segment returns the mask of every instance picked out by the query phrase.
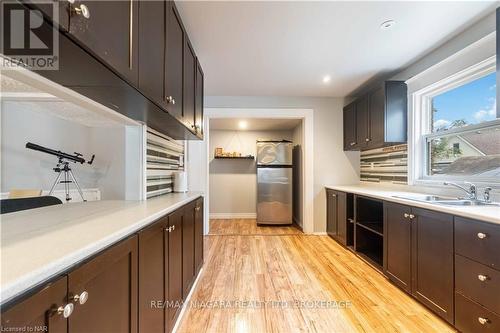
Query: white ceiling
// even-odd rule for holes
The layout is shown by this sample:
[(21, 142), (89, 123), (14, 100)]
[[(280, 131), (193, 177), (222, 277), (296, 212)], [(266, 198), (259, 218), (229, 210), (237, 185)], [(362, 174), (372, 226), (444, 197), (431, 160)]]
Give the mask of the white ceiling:
[(247, 123), (246, 131), (262, 131), (291, 130), (301, 123), (301, 119), (268, 119), (254, 118), (250, 119), (222, 118), (217, 118), (215, 119), (210, 119), (210, 124), (209, 126), (210, 130), (241, 130), (239, 126), (239, 122), (243, 120)]
[[(405, 67), (494, 10), (498, 2), (468, 1), (410, 1), (386, 2), (382, 1), (304, 2), (282, 1), (275, 2), (259, 1), (184, 1), (176, 3), (205, 73), (205, 95), (339, 96), (347, 95), (375, 76)], [(396, 25), (389, 30), (380, 30), (380, 23), (390, 19), (396, 20)], [(331, 81), (327, 86), (321, 82), (324, 75), (331, 75)]]

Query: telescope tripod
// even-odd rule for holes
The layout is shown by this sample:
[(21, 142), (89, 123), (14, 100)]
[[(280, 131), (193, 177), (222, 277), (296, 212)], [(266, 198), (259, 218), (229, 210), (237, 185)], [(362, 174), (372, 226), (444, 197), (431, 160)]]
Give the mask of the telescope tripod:
[[(65, 188), (65, 199), (68, 203), (72, 199), (69, 194), (70, 189), (69, 188), (69, 183), (74, 183), (76, 188), (78, 191), (83, 201), (86, 202), (84, 198), (82, 190), (79, 185), (70, 167), (69, 166), (69, 162), (63, 161), (60, 159), (56, 167), (52, 169), (58, 174), (56, 179), (49, 192), (49, 196), (52, 194), (57, 184), (64, 184)], [(61, 178), (64, 174), (64, 178), (62, 181)]]

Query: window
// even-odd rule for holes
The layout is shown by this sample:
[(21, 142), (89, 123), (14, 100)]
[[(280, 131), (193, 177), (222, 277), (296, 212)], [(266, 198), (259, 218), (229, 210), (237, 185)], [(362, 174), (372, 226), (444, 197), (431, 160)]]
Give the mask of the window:
[(421, 131), (416, 134), (414, 144), (415, 151), (422, 157), (414, 162), (424, 166), (419, 172), (418, 179), (425, 181), (441, 181), (450, 179), (494, 183), (500, 183), (500, 115), (497, 111), (496, 104), (496, 77), (494, 61), (487, 61), (435, 84), (413, 95), (419, 99), (415, 111), (420, 115), (419, 124), (415, 127)]

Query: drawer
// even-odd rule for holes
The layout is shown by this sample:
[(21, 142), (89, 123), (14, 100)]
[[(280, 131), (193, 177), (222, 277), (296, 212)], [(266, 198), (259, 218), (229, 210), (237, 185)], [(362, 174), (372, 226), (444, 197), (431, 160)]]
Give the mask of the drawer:
[(455, 217), (455, 252), (459, 254), (494, 268), (500, 271), (500, 257), (498, 254), (500, 250), (500, 225), (498, 225), (476, 221), (459, 217)]
[(455, 295), (455, 327), (460, 331), (464, 333), (480, 333), (484, 332), (493, 333), (500, 332), (500, 317), (492, 312), (487, 310), (478, 304), (457, 293)]
[(462, 256), (458, 255), (455, 255), (455, 290), (489, 309), (500, 314), (500, 272)]

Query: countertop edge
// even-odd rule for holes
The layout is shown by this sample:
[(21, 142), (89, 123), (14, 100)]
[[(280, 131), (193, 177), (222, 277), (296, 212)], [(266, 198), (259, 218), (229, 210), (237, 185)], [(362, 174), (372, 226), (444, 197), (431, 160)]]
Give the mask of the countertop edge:
[(101, 239), (90, 245), (68, 254), (61, 258), (41, 268), (31, 272), (2, 287), (0, 291), (0, 306), (5, 306), (15, 302), (20, 297), (31, 290), (36, 289), (48, 283), (55, 278), (62, 275), (73, 267), (88, 259), (109, 247), (123, 240), (151, 224), (159, 218), (174, 211), (179, 208), (203, 196), (203, 193), (196, 193), (183, 199), (178, 202), (140, 220), (130, 226)]
[(382, 189), (377, 190), (368, 188), (365, 189), (356, 187), (362, 187), (358, 185), (326, 185), (323, 187), (330, 189), (343, 192), (356, 194), (374, 198), (377, 199), (393, 202), (415, 207), (437, 211), (460, 217), (477, 220), (482, 222), (500, 225), (500, 218), (495, 219), (490, 216), (488, 216), (474, 212), (467, 212), (460, 209), (443, 205), (439, 205), (417, 201), (393, 197), (392, 195), (385, 195), (372, 193), (378, 191), (391, 192), (401, 194), (426, 194), (421, 192), (413, 192), (396, 190)]

